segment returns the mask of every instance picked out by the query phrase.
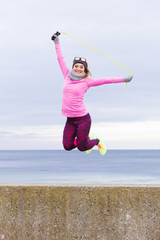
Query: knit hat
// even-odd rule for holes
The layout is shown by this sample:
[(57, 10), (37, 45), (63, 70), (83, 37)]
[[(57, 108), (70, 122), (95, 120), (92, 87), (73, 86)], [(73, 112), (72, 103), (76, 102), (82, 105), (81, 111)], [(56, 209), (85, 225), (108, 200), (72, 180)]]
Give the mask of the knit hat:
[(79, 63), (83, 64), (84, 68), (88, 67), (87, 66), (87, 64), (85, 63), (87, 63), (85, 58), (77, 57), (75, 57), (73, 61), (72, 69), (73, 67), (76, 63)]

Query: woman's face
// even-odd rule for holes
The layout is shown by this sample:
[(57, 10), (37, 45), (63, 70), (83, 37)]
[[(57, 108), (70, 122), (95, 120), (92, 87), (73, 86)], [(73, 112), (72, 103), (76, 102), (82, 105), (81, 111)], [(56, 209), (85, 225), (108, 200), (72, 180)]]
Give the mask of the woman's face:
[(76, 63), (75, 65), (74, 63), (73, 70), (76, 74), (83, 74), (85, 70), (84, 65), (80, 63)]

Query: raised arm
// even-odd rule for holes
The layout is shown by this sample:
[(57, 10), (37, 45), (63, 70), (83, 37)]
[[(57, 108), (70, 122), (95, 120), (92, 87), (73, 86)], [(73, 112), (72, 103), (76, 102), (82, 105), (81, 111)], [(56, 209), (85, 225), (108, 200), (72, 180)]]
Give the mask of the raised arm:
[(53, 40), (55, 44), (55, 48), (57, 56), (57, 59), (59, 63), (59, 65), (61, 69), (62, 73), (64, 77), (65, 79), (66, 77), (69, 73), (70, 71), (67, 66), (65, 61), (63, 55), (60, 45), (59, 41), (59, 37), (55, 34), (54, 34), (51, 39)]

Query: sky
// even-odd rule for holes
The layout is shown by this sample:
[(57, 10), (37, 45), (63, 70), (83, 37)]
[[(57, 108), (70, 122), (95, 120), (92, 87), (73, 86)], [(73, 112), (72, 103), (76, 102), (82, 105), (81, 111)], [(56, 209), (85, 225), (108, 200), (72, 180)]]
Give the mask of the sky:
[[(86, 42), (97, 49), (113, 58), (126, 67), (133, 74), (133, 79), (126, 87), (123, 83), (106, 85), (90, 88), (84, 97), (84, 102), (92, 118), (91, 135), (102, 138), (108, 149), (160, 149), (160, 78), (159, 74), (160, 64), (160, 16), (159, 12), (160, 4), (159, 0), (137, 0), (133, 1), (123, 0), (102, 0), (96, 1), (86, 0), (76, 1), (70, 0), (66, 1), (40, 0), (0, 0), (0, 7), (0, 133), (0, 150), (55, 149), (63, 149), (62, 142), (63, 129), (66, 119), (61, 113), (63, 78), (56, 57), (54, 44), (51, 40), (51, 36), (58, 30), (72, 35)], [(59, 37), (63, 53), (68, 67), (71, 68), (74, 56), (86, 56), (93, 78), (110, 77), (125, 77), (129, 75), (127, 71), (108, 59), (103, 55), (85, 48), (63, 33)]]

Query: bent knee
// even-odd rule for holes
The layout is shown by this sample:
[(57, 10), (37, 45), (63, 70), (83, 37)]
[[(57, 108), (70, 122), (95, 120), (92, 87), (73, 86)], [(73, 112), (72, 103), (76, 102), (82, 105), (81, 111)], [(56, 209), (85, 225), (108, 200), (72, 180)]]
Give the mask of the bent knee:
[(78, 144), (77, 142), (77, 147), (79, 151), (86, 151), (86, 147), (85, 142), (79, 142)]
[(69, 144), (63, 143), (63, 146), (65, 150), (70, 151), (74, 148), (73, 145), (74, 144)]
[(70, 151), (72, 150), (71, 146), (63, 145), (63, 146), (65, 150)]

